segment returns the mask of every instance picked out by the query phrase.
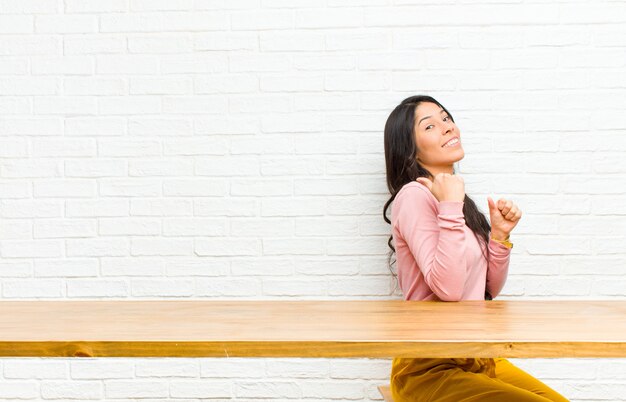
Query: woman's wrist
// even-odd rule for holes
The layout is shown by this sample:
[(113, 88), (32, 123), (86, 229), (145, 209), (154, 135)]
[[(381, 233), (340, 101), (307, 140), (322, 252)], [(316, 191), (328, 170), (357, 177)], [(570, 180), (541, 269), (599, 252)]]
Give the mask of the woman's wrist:
[(510, 236), (511, 235), (507, 233), (497, 232), (491, 232), (491, 238), (497, 241), (508, 241)]
[(510, 249), (514, 246), (513, 245), (509, 240), (509, 234), (505, 234), (496, 232), (491, 234), (491, 240), (500, 244)]

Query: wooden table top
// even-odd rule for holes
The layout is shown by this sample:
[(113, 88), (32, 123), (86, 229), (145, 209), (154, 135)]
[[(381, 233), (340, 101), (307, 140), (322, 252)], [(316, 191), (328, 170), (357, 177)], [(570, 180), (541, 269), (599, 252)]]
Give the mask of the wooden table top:
[(429, 302), (394, 300), (304, 301), (162, 301), (0, 301), (0, 356), (85, 357), (370, 357), (374, 358), (415, 357), (626, 357), (626, 301), (562, 301), (556, 300)]

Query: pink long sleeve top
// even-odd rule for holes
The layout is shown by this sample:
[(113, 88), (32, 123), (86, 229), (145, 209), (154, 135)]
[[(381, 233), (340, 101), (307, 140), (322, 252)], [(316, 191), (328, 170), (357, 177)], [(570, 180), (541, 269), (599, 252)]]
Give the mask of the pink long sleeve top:
[(392, 204), (392, 234), (396, 251), (397, 268), (398, 278), (405, 300), (436, 300), (449, 301), (472, 300), (484, 300), (486, 289), (493, 299), (499, 294), (507, 278), (511, 249), (490, 239), (488, 245), (490, 256), (488, 262), (482, 254), (483, 243), (478, 241), (471, 229), (465, 223), (462, 201), (438, 201), (426, 186), (415, 181), (405, 184), (398, 193)]

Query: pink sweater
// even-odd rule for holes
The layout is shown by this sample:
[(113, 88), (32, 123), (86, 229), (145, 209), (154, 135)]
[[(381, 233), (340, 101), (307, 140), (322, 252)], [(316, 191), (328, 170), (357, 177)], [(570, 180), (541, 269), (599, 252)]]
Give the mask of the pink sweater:
[(488, 246), (490, 251), (489, 263), (482, 255), (481, 246), (471, 230), (465, 223), (462, 201), (438, 201), (426, 186), (418, 182), (411, 182), (403, 186), (393, 201), (391, 218), (393, 239), (396, 252), (398, 278), (405, 300), (439, 300), (448, 301), (471, 300), (484, 300), (485, 287), (494, 299), (499, 294), (505, 283), (508, 271), (511, 249), (490, 239)]

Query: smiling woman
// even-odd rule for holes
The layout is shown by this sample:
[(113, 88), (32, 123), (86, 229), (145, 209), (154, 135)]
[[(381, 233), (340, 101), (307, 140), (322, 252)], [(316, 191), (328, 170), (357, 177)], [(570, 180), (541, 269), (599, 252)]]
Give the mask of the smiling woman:
[[(384, 137), (387, 183), (391, 195), (383, 210), (384, 220), (391, 224), (390, 259), (396, 254), (398, 283), (406, 300), (458, 301), (491, 299), (499, 294), (507, 278), (512, 245), (509, 241), (509, 234), (521, 217), (521, 211), (509, 200), (500, 199), (496, 205), (489, 197), (488, 202), (491, 225), (466, 193), (463, 179), (454, 172), (453, 164), (464, 157), (460, 131), (449, 111), (433, 98), (428, 96), (414, 96), (406, 99), (392, 111), (386, 123)], [(391, 373), (391, 392), (396, 402), (407, 401), (568, 401), (564, 397), (537, 379), (502, 358), (393, 358)], [(392, 206), (391, 220), (387, 216), (387, 209)]]
[[(386, 172), (387, 186), (391, 195), (389, 199), (384, 205), (383, 216), (386, 222), (391, 224), (386, 212), (400, 191), (407, 183), (414, 183), (419, 178), (426, 178), (432, 181), (438, 173), (454, 174), (453, 164), (465, 156), (460, 140), (457, 146), (443, 147), (449, 140), (455, 137), (461, 138), (460, 132), (449, 111), (432, 97), (423, 95), (407, 98), (391, 112), (386, 123), (384, 144), (385, 148)], [(463, 202), (463, 213), (466, 225), (475, 237), (487, 245), (491, 228), (486, 218), (469, 196), (466, 195), (459, 200)], [(391, 259), (395, 249), (392, 243), (393, 239), (391, 235), (387, 243), (391, 249), (389, 265), (391, 270)], [(485, 298), (490, 299), (490, 295), (486, 293)], [(484, 253), (489, 253), (489, 249), (485, 248)], [(488, 259), (488, 255), (483, 256)]]

